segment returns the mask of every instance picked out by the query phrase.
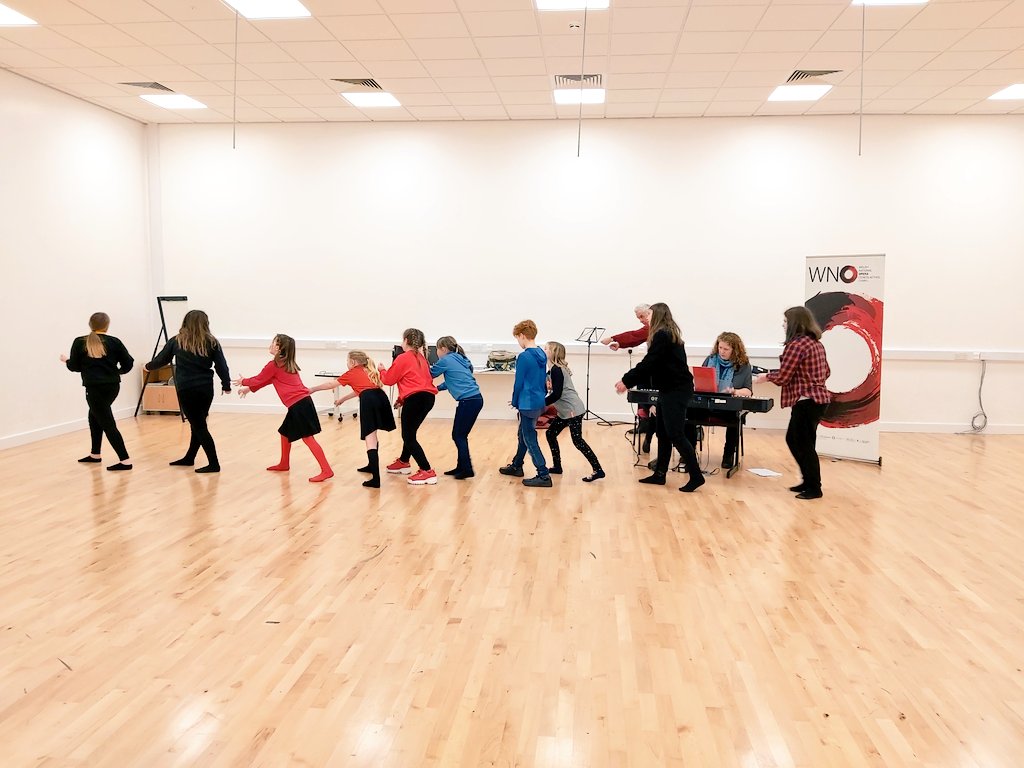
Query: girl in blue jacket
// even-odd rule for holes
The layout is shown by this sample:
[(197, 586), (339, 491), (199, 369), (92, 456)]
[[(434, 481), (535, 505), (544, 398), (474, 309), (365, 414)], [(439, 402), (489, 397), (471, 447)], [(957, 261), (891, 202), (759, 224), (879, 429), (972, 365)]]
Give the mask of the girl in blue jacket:
[(452, 433), (452, 438), (456, 446), (458, 458), (456, 467), (443, 473), (460, 480), (473, 477), (474, 473), (470, 455), (468, 437), (482, 409), (484, 403), (480, 389), (473, 374), (473, 366), (462, 348), (452, 336), (443, 336), (436, 341), (438, 361), (430, 367), (431, 375), (436, 378), (443, 375), (444, 381), (437, 387), (439, 391), (447, 390), (457, 402)]

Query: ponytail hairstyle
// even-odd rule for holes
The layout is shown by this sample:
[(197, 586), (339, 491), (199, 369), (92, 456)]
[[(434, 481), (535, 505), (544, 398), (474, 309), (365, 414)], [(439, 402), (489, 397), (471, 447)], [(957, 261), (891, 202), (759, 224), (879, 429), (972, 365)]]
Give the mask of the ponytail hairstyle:
[(351, 350), (348, 354), (348, 359), (358, 366), (365, 367), (369, 380), (377, 387), (382, 387), (382, 381), (374, 360), (361, 350)]
[(110, 322), (109, 316), (106, 313), (98, 312), (91, 315), (89, 321), (90, 332), (86, 339), (85, 344), (87, 353), (90, 358), (101, 358), (106, 356), (106, 348), (99, 334), (104, 333), (108, 330)]
[(811, 313), (805, 306), (795, 306), (786, 310), (784, 314), (787, 324), (785, 342), (787, 343), (801, 336), (808, 336), (815, 340), (820, 340), (822, 333), (820, 326)]
[(181, 328), (177, 335), (178, 346), (186, 351), (201, 357), (209, 357), (211, 352), (220, 344), (210, 331), (209, 326), (209, 318), (203, 310), (191, 310), (184, 315)]
[(677, 345), (683, 343), (683, 338), (679, 327), (674, 320), (670, 309), (666, 303), (660, 302), (651, 305), (651, 318), (648, 337), (648, 343), (649, 345), (658, 331), (665, 331), (669, 333), (672, 343)]
[(551, 360), (553, 366), (558, 366), (571, 375), (573, 374), (567, 363), (566, 358), (566, 350), (563, 344), (556, 341), (549, 341), (548, 344), (551, 350)]
[(444, 349), (450, 353), (454, 352), (466, 358), (466, 354), (463, 348), (459, 345), (454, 337), (450, 336), (443, 336), (438, 339), (435, 346), (439, 349)]
[(737, 369), (744, 366), (748, 365), (750, 361), (743, 342), (738, 334), (731, 332), (723, 332), (717, 338), (711, 354), (718, 355), (718, 346), (721, 341), (727, 344), (732, 348), (732, 355), (729, 362)]
[(407, 345), (415, 349), (425, 364), (427, 361), (427, 347), (425, 335), (421, 330), (414, 328), (407, 328), (403, 333), (403, 339)]
[(297, 373), (301, 370), (296, 362), (296, 344), (293, 338), (284, 334), (276, 334), (273, 341), (279, 346), (279, 352), (275, 360), (276, 364), (284, 368), (289, 373)]

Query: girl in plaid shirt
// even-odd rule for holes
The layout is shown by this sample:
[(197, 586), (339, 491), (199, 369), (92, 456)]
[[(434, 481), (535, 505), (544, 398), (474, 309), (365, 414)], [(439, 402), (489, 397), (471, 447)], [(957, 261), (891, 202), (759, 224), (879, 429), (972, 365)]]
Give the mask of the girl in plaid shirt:
[(801, 500), (822, 498), (819, 456), (816, 452), (816, 430), (831, 400), (831, 395), (825, 385), (830, 372), (824, 348), (820, 341), (822, 330), (806, 306), (796, 306), (786, 310), (784, 314), (785, 343), (779, 370), (759, 375), (755, 380), (762, 383), (768, 381), (782, 387), (781, 404), (783, 408), (793, 407), (786, 437), (787, 444), (802, 473), (802, 482), (790, 488)]

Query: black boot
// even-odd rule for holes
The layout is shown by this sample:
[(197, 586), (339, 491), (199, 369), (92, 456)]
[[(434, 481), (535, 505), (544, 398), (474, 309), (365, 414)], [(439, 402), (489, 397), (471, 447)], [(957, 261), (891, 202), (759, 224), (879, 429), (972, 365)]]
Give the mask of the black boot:
[(652, 475), (641, 479), (637, 482), (647, 484), (666, 485), (666, 473), (655, 470)]
[(367, 449), (368, 462), (367, 466), (358, 471), (368, 471), (372, 476), (361, 484), (365, 487), (376, 488), (380, 488), (379, 458), (377, 449)]

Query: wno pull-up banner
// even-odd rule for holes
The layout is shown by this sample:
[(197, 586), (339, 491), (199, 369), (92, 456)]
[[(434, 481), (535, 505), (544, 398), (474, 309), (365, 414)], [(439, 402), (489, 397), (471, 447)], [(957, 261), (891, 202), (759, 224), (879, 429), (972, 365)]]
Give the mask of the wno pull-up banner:
[(806, 306), (821, 326), (831, 375), (827, 383), (833, 399), (818, 430), (817, 449), (819, 453), (839, 457), (880, 462), (878, 421), (880, 413), (884, 287), (884, 255), (808, 257), (806, 265)]

